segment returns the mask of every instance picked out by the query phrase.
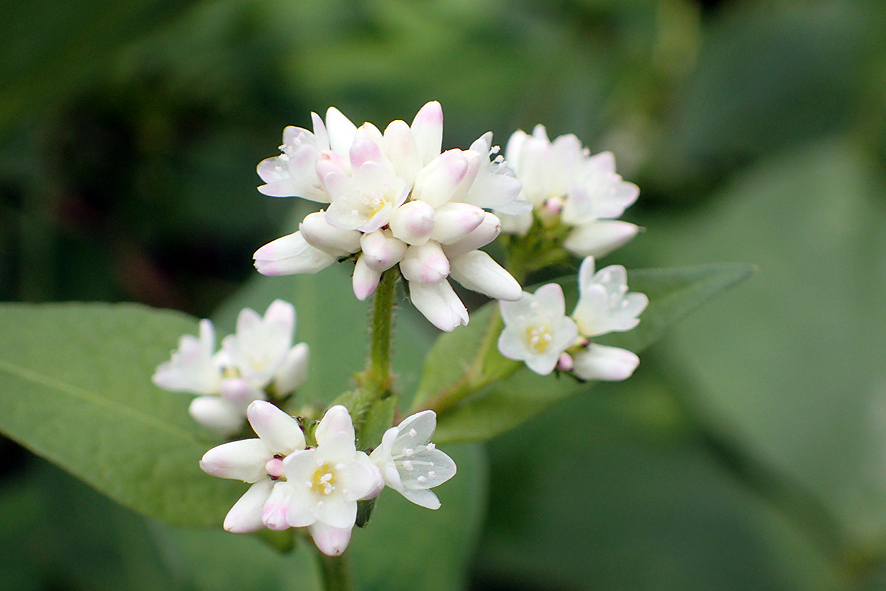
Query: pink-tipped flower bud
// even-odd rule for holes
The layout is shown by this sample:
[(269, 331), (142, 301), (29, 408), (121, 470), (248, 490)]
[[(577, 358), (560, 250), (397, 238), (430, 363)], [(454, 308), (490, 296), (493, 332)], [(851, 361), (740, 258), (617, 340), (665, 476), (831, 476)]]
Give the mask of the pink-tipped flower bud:
[(420, 246), (410, 246), (400, 264), (400, 269), (404, 277), (411, 282), (418, 282), (426, 284), (434, 284), (443, 280), (449, 275), (450, 269), (449, 262), (440, 245), (434, 241), (430, 241)]
[(406, 253), (407, 244), (393, 236), (391, 230), (376, 230), (361, 237), (360, 242), (362, 249), (360, 260), (364, 260), (364, 264), (377, 271), (382, 272), (400, 262)]
[(379, 283), (382, 271), (377, 270), (367, 265), (366, 261), (367, 257), (363, 253), (358, 259), (356, 263), (352, 279), (352, 285), (354, 293), (358, 300), (363, 301), (373, 294)]
[(435, 213), (433, 207), (422, 201), (411, 201), (400, 206), (392, 215), (389, 223), (393, 236), (410, 245), (421, 245), (427, 242), (435, 227)]
[(444, 245), (450, 244), (462, 239), (474, 230), (483, 222), (486, 212), (477, 206), (464, 203), (446, 203), (435, 211), (435, 226), (430, 238)]
[(501, 229), (501, 223), (498, 217), (491, 213), (485, 211), (483, 222), (465, 237), (454, 243), (445, 246), (444, 251), (448, 257), (454, 257), (477, 249), (489, 243), (497, 237)]

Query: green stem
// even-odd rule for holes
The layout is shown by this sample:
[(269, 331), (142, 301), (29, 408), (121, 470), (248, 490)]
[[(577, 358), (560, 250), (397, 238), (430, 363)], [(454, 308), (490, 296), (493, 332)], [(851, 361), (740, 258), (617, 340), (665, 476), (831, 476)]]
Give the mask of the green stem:
[(392, 376), (391, 363), (393, 311), (395, 303), (396, 285), (398, 274), (397, 269), (390, 269), (383, 274), (375, 293), (372, 314), (370, 331), (370, 356), (366, 373), (366, 381), (364, 385), (372, 392), (375, 399), (387, 397), (392, 391)]
[(350, 591), (353, 587), (350, 575), (349, 565), (345, 555), (334, 557), (328, 556), (318, 551), (317, 554), (319, 558), (323, 587), (324, 591)]

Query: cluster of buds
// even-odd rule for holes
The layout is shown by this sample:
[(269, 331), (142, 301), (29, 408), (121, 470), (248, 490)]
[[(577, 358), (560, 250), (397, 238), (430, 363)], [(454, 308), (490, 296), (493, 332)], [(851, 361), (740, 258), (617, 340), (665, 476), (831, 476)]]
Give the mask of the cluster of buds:
[(442, 110), (438, 102), (426, 103), (410, 125), (400, 120), (392, 122), (383, 132), (369, 122), (357, 127), (334, 107), (328, 110), (325, 122), (313, 113), (314, 132), (294, 127), (285, 128), (281, 155), (261, 161), (257, 171), (266, 184), (258, 190), (273, 197), (297, 196), (329, 206), (306, 217), (296, 232), (261, 247), (254, 255), (256, 268), (265, 275), (314, 273), (344, 257), (354, 258), (353, 291), (361, 301), (374, 293), (382, 273), (396, 265), (407, 282), (411, 301), (438, 329), (449, 331), (468, 322), (468, 312), (448, 282), (450, 276), (467, 288), (496, 299), (512, 301), (520, 298), (521, 288), (517, 281), (488, 255), (478, 249), (496, 238), (502, 226), (498, 215), (528, 215), (532, 205), (519, 197), (522, 186), (491, 145), (492, 133), (483, 134), (468, 150), (452, 149), (441, 153), (443, 122)]
[(518, 302), (499, 302), (505, 326), (498, 341), (499, 350), (505, 357), (525, 362), (532, 371), (542, 375), (550, 374), (555, 368), (572, 372), (582, 380), (620, 381), (630, 377), (639, 363), (639, 358), (632, 352), (624, 349), (592, 343), (590, 338), (613, 332), (632, 330), (639, 322), (638, 317), (648, 304), (648, 297), (641, 293), (628, 292), (625, 268), (616, 264), (596, 272), (593, 257), (588, 257), (582, 262), (579, 272), (579, 300), (570, 318), (565, 315), (565, 302), (561, 286), (553, 283), (540, 286), (533, 295), (525, 292)]
[(532, 211), (516, 215), (501, 215), (503, 232), (525, 236), (536, 222), (544, 228), (563, 227), (566, 233), (561, 246), (572, 254), (581, 257), (601, 257), (631, 240), (640, 229), (635, 225), (618, 219), (639, 196), (639, 189), (635, 184), (624, 181), (615, 171), (615, 160), (612, 152), (604, 152), (594, 155), (572, 134), (559, 136), (551, 143), (543, 125), (536, 125), (531, 136), (520, 130), (511, 135), (506, 147), (505, 156), (522, 184), (521, 198), (532, 204)]
[(215, 331), (212, 322), (205, 319), (199, 323), (199, 337), (188, 335), (181, 337), (178, 349), (172, 353), (171, 360), (160, 365), (152, 377), (154, 384), (167, 390), (197, 394), (189, 408), (189, 412), (196, 421), (222, 435), (232, 435), (244, 426), (247, 408), (254, 400), (281, 399), (289, 395), (306, 380), (309, 352), (307, 343), (292, 345), (296, 316), (294, 306), (278, 299), (269, 306), (263, 317), (252, 309), (246, 308), (240, 312), (237, 321), (236, 333), (225, 337), (220, 349), (216, 351)]
[(254, 401), (247, 409), (248, 420), (258, 437), (226, 443), (209, 450), (199, 464), (205, 472), (217, 477), (242, 480), (252, 485), (225, 516), (224, 529), (237, 533), (248, 533), (266, 527), (270, 529), (307, 528), (318, 548), (327, 555), (339, 556), (348, 546), (357, 516), (357, 502), (374, 498), (388, 485), (414, 503), (433, 509), (440, 507), (440, 502), (430, 489), (446, 481), (456, 473), (455, 461), (429, 443), (436, 426), (436, 415), (429, 410), (411, 416), (385, 433), (381, 445), (369, 455), (356, 449), (355, 432), (350, 415), (344, 406), (332, 406), (313, 431), (314, 444), (309, 446), (299, 421), (268, 402)]

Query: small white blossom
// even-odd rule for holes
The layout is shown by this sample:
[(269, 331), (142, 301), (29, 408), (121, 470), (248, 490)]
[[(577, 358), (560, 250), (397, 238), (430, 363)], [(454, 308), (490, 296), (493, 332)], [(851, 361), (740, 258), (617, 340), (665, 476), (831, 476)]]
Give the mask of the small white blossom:
[[(265, 245), (254, 254), (257, 270), (266, 275), (316, 272), (342, 257), (354, 257), (356, 264), (353, 280), (354, 293), (361, 301), (375, 292), (382, 273), (396, 264), (409, 284), (410, 297), (418, 309), (437, 327), (448, 332), (468, 321), (467, 311), (449, 284), (453, 258), (486, 244), (498, 235), (499, 219), (482, 208), (514, 214), (529, 211), (530, 203), (519, 200), (520, 184), (491, 145), (491, 132), (481, 137), (467, 150), (452, 149), (441, 153), (443, 117), (439, 102), (429, 102), (419, 111), (411, 125), (395, 120), (382, 132), (369, 122), (357, 128), (334, 108), (327, 112), (326, 125), (314, 114), (314, 132), (296, 128), (286, 128), (281, 155), (261, 163), (257, 171), (267, 184), (259, 188), (264, 194), (298, 196), (330, 205), (325, 210), (306, 216), (298, 232)], [(518, 300), (521, 290), (518, 283), (490, 257), (472, 257), (457, 261), (452, 277), (470, 289), (504, 300)]]
[(636, 327), (639, 322), (638, 316), (648, 306), (648, 297), (642, 293), (628, 292), (626, 269), (619, 265), (609, 266), (595, 273), (595, 262), (593, 257), (586, 257), (579, 268), (579, 300), (572, 315), (582, 336), (591, 337), (613, 332), (623, 332)]
[(307, 527), (319, 549), (327, 555), (334, 556), (341, 554), (347, 547), (357, 514), (357, 501), (376, 497), (384, 485), (380, 471), (365, 453), (356, 450), (354, 431), (349, 414), (343, 406), (330, 408), (314, 432), (318, 443), (316, 448), (295, 451), (283, 460), (283, 469), (287, 481), (279, 497), (285, 501), (285, 521), (291, 527)]
[(547, 284), (538, 288), (534, 294), (523, 292), (522, 298), (515, 302), (499, 302), (500, 308), (505, 327), (498, 340), (499, 351), (507, 358), (524, 361), (531, 370), (542, 375), (550, 374), (557, 365), (562, 353), (575, 343), (578, 333), (575, 322), (565, 315), (565, 302), (561, 287), (556, 284)]
[(242, 426), (246, 416), (246, 408), (255, 400), (265, 400), (270, 390), (277, 396), (287, 396), (303, 383), (306, 377), (309, 352), (304, 342), (291, 347), (295, 325), (295, 311), (293, 305), (277, 299), (269, 307), (264, 317), (248, 308), (241, 311), (238, 317), (236, 334), (224, 338), (221, 351), (215, 352), (215, 337), (212, 323), (208, 320), (200, 321), (200, 339), (187, 334), (181, 338), (178, 350), (174, 351), (171, 360), (158, 366), (152, 381), (163, 389), (200, 394), (190, 405), (189, 412), (197, 422), (223, 435), (235, 434)]
[(436, 415), (433, 411), (427, 410), (408, 417), (397, 426), (386, 431), (379, 447), (372, 452), (370, 457), (380, 470), (386, 485), (395, 490), (415, 504), (431, 509), (440, 508), (440, 501), (430, 489), (443, 483), (456, 474), (456, 464), (447, 454), (435, 448), (434, 444), (430, 442), (436, 427)]
[[(251, 487), (231, 509), (224, 520), (224, 529), (236, 533), (245, 533), (255, 531), (266, 526), (265, 507), (274, 489), (282, 484), (283, 466), (282, 459), (296, 451), (305, 448), (305, 439), (297, 421), (270, 403), (263, 401), (255, 401), (248, 406), (247, 413), (250, 423), (259, 438), (230, 442), (216, 447), (205, 453), (199, 466), (210, 475), (252, 483)], [(280, 529), (271, 521), (272, 529)]]
[[(562, 223), (572, 229), (564, 242), (564, 248), (578, 256), (602, 256), (630, 241), (640, 230), (636, 225), (616, 220), (639, 196), (639, 188), (632, 183), (624, 181), (615, 171), (615, 159), (611, 152), (605, 152), (592, 156), (573, 134), (558, 137), (551, 143), (543, 125), (536, 125), (531, 136), (519, 130), (509, 138), (506, 150), (507, 161), (523, 184), (522, 197), (533, 205), (534, 215), (547, 225)], [(502, 216), (503, 232), (525, 235), (532, 225), (533, 213), (525, 213), (517, 216)]]

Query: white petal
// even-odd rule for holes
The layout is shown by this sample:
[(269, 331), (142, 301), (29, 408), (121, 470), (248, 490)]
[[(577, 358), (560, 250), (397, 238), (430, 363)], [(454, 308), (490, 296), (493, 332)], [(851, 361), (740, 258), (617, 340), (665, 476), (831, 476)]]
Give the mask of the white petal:
[(195, 398), (189, 406), (189, 413), (197, 423), (209, 428), (221, 435), (227, 436), (238, 432), (243, 425), (244, 415), (236, 407), (226, 400), (217, 396), (209, 395)]
[(200, 462), (201, 469), (208, 474), (222, 478), (241, 480), (247, 482), (255, 482), (267, 476), (265, 466), (269, 460), (273, 458), (273, 453), (261, 439), (245, 439), (226, 443), (211, 449), (205, 453)]
[(315, 514), (317, 518), (317, 523), (322, 523), (335, 528), (345, 529), (353, 526), (355, 522), (357, 513), (357, 503), (346, 499), (341, 495), (333, 493), (324, 497), (315, 507)]
[(497, 237), (501, 229), (501, 223), (498, 217), (492, 213), (486, 212), (482, 223), (465, 237), (453, 243), (444, 246), (444, 251), (448, 257), (455, 257), (470, 251), (476, 250), (489, 243)]
[(631, 376), (639, 363), (639, 358), (632, 352), (618, 348), (594, 344), (590, 344), (587, 349), (574, 355), (574, 373), (579, 377), (586, 380), (619, 381), (626, 379)]
[(417, 505), (433, 510), (437, 509), (442, 505), (434, 492), (426, 489), (415, 490), (405, 489), (401, 491), (399, 491), (405, 498)]
[(412, 201), (404, 204), (395, 210), (390, 219), (390, 228), (394, 237), (410, 245), (420, 245), (427, 242), (435, 226), (435, 213), (433, 207), (422, 201)]
[(327, 111), (326, 120), (326, 126), (329, 138), (330, 148), (335, 152), (343, 156), (347, 155), (355, 137), (357, 128), (350, 120), (334, 107), (330, 107)]
[(287, 356), (275, 375), (274, 380), (274, 385), (277, 395), (284, 396), (289, 394), (302, 385), (305, 381), (307, 377), (309, 354), (309, 346), (305, 343), (299, 343), (290, 349)]
[(440, 245), (434, 241), (429, 241), (421, 246), (409, 246), (400, 264), (400, 269), (404, 277), (411, 282), (420, 282), (426, 284), (435, 284), (444, 280), (450, 274), (450, 264)]
[(299, 231), (278, 239), (261, 247), (254, 253), (255, 266), (260, 273), (271, 276), (306, 273), (314, 273), (332, 264), (337, 258), (308, 244), (301, 235)]
[(437, 209), (434, 213), (434, 227), (430, 238), (442, 244), (451, 244), (465, 237), (482, 223), (486, 213), (479, 207), (465, 203), (447, 203)]
[(363, 301), (373, 294), (379, 283), (382, 272), (371, 267), (367, 263), (367, 258), (365, 254), (361, 254), (356, 263), (352, 280), (352, 285), (354, 293), (358, 300)]
[(337, 485), (343, 487), (342, 493), (346, 499), (352, 501), (373, 498), (379, 494), (385, 485), (379, 469), (364, 452), (356, 452), (353, 461), (347, 462), (340, 469), (336, 467), (336, 475)]
[(252, 485), (248, 490), (235, 504), (228, 513), (224, 521), (224, 529), (233, 533), (248, 533), (256, 531), (264, 527), (262, 516), (263, 507), (271, 494), (274, 484), (269, 478), (263, 478)]
[(396, 428), (396, 442), (394, 446), (398, 453), (405, 447), (414, 447), (427, 444), (431, 439), (436, 428), (436, 413), (432, 410), (426, 410), (411, 415), (403, 420)]
[(435, 209), (450, 201), (457, 191), (469, 168), (468, 160), (462, 151), (456, 149), (444, 152), (417, 173), (415, 182), (412, 192), (412, 199), (423, 201)]
[(435, 284), (426, 284), (419, 282), (409, 282), (410, 298), (414, 306), (438, 329), (449, 332), (459, 326), (468, 324), (468, 314), (466, 309), (447, 281), (443, 280)]
[(387, 156), (394, 166), (398, 176), (406, 180), (409, 185), (413, 185), (417, 172), (425, 166), (414, 136), (408, 125), (404, 121), (398, 120), (389, 124), (384, 133), (383, 147)]
[(486, 253), (482, 251), (476, 250), (450, 259), (450, 275), (463, 286), (471, 290), (482, 293), (494, 299), (513, 301), (519, 300), (522, 294), (522, 289), (518, 282)]
[(250, 403), (256, 400), (264, 400), (266, 396), (263, 390), (258, 389), (252, 385), (245, 379), (237, 377), (230, 377), (222, 380), (220, 386), (220, 393), (222, 397), (233, 405), (239, 412), (242, 417)]
[(365, 264), (379, 272), (384, 271), (400, 262), (405, 255), (407, 248), (407, 244), (399, 239), (394, 238), (390, 230), (378, 230), (362, 235), (361, 240), (362, 254), (361, 258), (365, 258)]
[(308, 244), (336, 257), (346, 256), (359, 250), (361, 233), (357, 230), (343, 229), (331, 225), (327, 222), (325, 211), (309, 214), (299, 226), (300, 234)]
[(268, 529), (276, 531), (282, 531), (290, 527), (286, 517), (292, 491), (292, 487), (287, 481), (278, 481), (274, 483), (272, 491), (269, 497), (265, 503), (261, 515), (261, 519), (263, 523)]
[(351, 417), (346, 407), (339, 404), (328, 409), (315, 430), (315, 438), (319, 444), (322, 444), (328, 439), (334, 438), (337, 434), (344, 434), (346, 439), (349, 439), (352, 446), (355, 440), (355, 432), (353, 426)]
[(581, 257), (592, 256), (599, 258), (629, 242), (639, 232), (639, 227), (633, 224), (618, 220), (601, 220), (575, 227), (564, 243), (564, 247), (574, 254)]
[(423, 164), (428, 164), (441, 153), (443, 126), (443, 117), (442, 108), (437, 101), (431, 101), (424, 105), (417, 114), (411, 126), (411, 130), (416, 142)]
[(252, 428), (271, 452), (276, 455), (288, 455), (295, 451), (305, 449), (305, 441), (303, 433), (297, 421), (292, 417), (271, 403), (263, 401), (255, 401), (247, 408), (247, 415)]
[(338, 556), (342, 554), (348, 546), (350, 540), (352, 528), (335, 528), (319, 522), (310, 526), (310, 532), (315, 543), (320, 551), (329, 556)]

